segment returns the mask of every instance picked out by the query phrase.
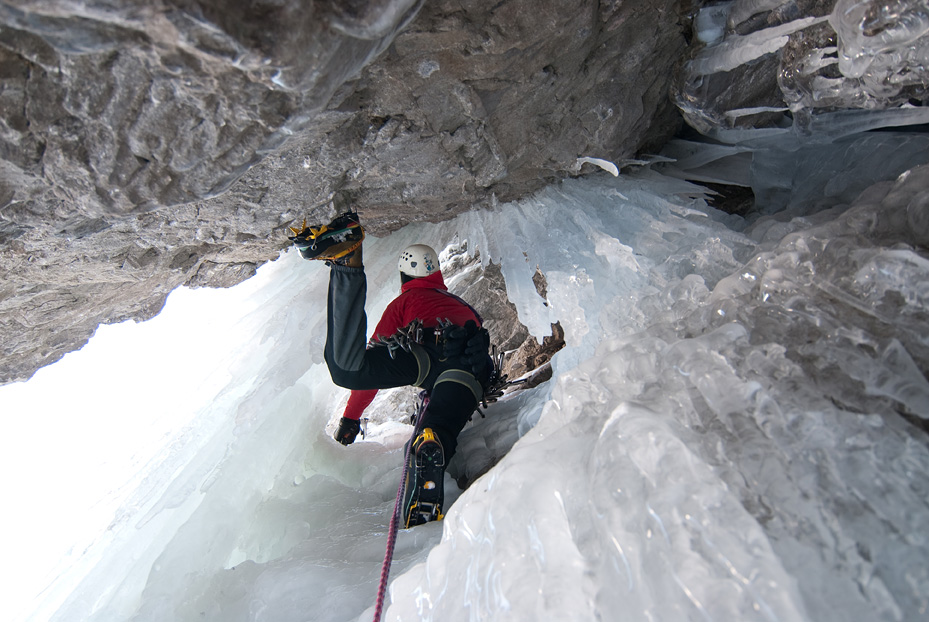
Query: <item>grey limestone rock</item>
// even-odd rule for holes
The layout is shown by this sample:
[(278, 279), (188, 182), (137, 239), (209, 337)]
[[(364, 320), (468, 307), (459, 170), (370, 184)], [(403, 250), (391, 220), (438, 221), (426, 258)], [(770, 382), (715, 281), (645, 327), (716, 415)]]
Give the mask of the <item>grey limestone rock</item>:
[(86, 0), (3, 0), (0, 10), (0, 382), (18, 381), (84, 343), (100, 323), (152, 317), (177, 285), (230, 287), (287, 247), (286, 228), (307, 219), (324, 221), (346, 206), (359, 210), (374, 233), (384, 233), (416, 220), (442, 220), (470, 208), (521, 197), (576, 171), (577, 157), (592, 156), (620, 162), (643, 150), (656, 150), (675, 130), (680, 119), (668, 96), (670, 77), (685, 45), (676, 1), (513, 0), (505, 2), (394, 0), (259, 0), (233, 3), (214, 0)]

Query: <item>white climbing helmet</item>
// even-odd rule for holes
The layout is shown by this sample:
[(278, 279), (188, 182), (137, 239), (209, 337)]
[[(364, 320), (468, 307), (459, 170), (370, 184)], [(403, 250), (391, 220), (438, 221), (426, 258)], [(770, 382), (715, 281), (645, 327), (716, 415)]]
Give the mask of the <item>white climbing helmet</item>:
[(425, 277), (439, 270), (439, 261), (436, 253), (431, 247), (421, 244), (410, 245), (400, 253), (398, 265), (400, 272), (414, 278)]

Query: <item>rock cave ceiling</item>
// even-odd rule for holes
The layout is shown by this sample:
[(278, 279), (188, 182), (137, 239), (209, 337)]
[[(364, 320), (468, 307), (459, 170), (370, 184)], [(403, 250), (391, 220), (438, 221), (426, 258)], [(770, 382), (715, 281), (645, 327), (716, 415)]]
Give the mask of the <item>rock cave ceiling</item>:
[[(704, 124), (732, 106), (784, 105), (777, 82), (778, 54), (769, 54), (750, 67), (715, 75), (707, 102), (697, 102), (681, 81), (680, 66), (703, 46), (693, 37), (692, 18), (699, 5), (668, 0), (514, 0), (495, 2), (439, 0), (254, 0), (246, 3), (215, 0), (5, 0), (0, 3), (0, 343), (3, 349), (0, 383), (22, 380), (85, 343), (99, 324), (154, 317), (177, 285), (227, 287), (242, 281), (287, 246), (286, 228), (306, 218), (323, 221), (348, 206), (360, 211), (371, 233), (383, 234), (415, 221), (441, 221), (466, 210), (527, 196), (547, 184), (577, 173), (577, 158), (590, 155), (620, 163), (642, 153), (655, 153), (681, 126), (680, 102)], [(832, 10), (832, 2), (790, 2), (791, 11), (763, 9), (730, 26), (742, 33), (805, 15), (822, 16)], [(761, 116), (739, 122), (762, 124)]]

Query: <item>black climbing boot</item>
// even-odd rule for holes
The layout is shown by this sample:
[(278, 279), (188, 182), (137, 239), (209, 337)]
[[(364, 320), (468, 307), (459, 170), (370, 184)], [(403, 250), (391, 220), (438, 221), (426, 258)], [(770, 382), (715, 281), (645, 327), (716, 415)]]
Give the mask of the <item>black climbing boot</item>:
[(442, 520), (443, 516), (445, 459), (442, 444), (431, 428), (426, 428), (419, 436), (412, 440), (412, 446), (406, 472), (406, 483), (403, 508), (403, 521), (406, 528), (437, 520)]
[(351, 212), (346, 212), (325, 225), (307, 227), (305, 221), (301, 229), (291, 228), (294, 235), (289, 237), (304, 258), (309, 259), (329, 261), (335, 263), (342, 263), (360, 246), (365, 236), (364, 229), (360, 225), (357, 213)]

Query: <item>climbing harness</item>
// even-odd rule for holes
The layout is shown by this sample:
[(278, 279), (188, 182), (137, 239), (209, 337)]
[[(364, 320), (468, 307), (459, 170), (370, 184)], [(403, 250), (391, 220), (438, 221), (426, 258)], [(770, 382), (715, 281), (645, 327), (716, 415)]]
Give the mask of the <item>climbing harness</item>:
[[(422, 321), (415, 319), (407, 325), (398, 329), (394, 334), (388, 337), (379, 336), (370, 340), (369, 347), (379, 345), (387, 347), (391, 358), (395, 358), (397, 350), (402, 350), (409, 353), (413, 353), (413, 345), (424, 345), (426, 330)], [(442, 344), (444, 330), (455, 325), (447, 319), (436, 318), (437, 325), (432, 329), (436, 347)]]
[(375, 609), (374, 622), (380, 622), (383, 606), (385, 600), (389, 574), (401, 517), (403, 501), (406, 491), (406, 484), (413, 442), (421, 432), (423, 415), (429, 402), (428, 394), (424, 391), (419, 396), (420, 403), (415, 415), (416, 419), (413, 435), (406, 446), (404, 458), (404, 468), (401, 477), (393, 513), (388, 530), (388, 542), (382, 567), (377, 599)]

